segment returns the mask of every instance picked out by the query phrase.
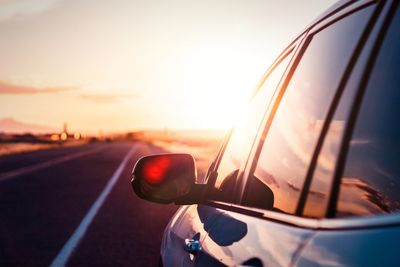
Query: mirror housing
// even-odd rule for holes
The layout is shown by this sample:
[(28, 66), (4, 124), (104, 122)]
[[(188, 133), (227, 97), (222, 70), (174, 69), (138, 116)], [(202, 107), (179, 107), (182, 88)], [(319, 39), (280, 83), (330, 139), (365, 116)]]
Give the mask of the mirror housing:
[(141, 198), (154, 202), (167, 204), (174, 202), (178, 204), (184, 204), (184, 200), (185, 196), (188, 196), (188, 202), (192, 197), (188, 195), (197, 186), (201, 186), (196, 184), (197, 176), (195, 159), (189, 154), (159, 154), (140, 158), (135, 165), (132, 172), (132, 178), (131, 182), (134, 192)]

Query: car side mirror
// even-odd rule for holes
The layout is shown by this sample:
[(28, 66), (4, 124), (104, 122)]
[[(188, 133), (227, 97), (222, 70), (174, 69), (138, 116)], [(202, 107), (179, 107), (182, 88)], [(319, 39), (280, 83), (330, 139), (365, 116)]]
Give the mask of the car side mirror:
[(158, 155), (153, 155), (140, 158), (133, 168), (132, 175), (133, 177), (131, 182), (134, 192), (141, 198), (154, 202), (168, 204), (166, 203), (178, 202), (183, 197), (189, 194), (195, 186), (197, 177), (196, 170), (196, 164), (194, 158), (189, 154), (160, 154)]

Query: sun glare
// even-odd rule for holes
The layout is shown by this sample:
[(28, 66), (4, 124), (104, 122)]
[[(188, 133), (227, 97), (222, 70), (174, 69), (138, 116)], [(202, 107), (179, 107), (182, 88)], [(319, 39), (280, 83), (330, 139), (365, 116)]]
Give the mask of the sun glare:
[[(179, 118), (181, 123), (185, 124), (182, 128), (208, 129), (225, 130), (230, 128), (240, 113), (241, 108), (247, 101), (262, 72), (252, 59), (247, 58), (237, 52), (247, 46), (239, 41), (229, 44), (228, 41), (222, 38), (212, 38), (212, 36), (202, 36), (203, 38), (197, 42), (192, 42), (190, 46), (180, 46), (165, 60), (174, 63), (174, 69), (170, 74), (174, 80), (168, 89), (175, 91), (173, 98), (181, 98), (181, 100), (176, 102), (176, 106), (172, 107), (177, 120)], [(248, 66), (244, 71), (243, 66)], [(186, 112), (185, 116), (181, 114)]]

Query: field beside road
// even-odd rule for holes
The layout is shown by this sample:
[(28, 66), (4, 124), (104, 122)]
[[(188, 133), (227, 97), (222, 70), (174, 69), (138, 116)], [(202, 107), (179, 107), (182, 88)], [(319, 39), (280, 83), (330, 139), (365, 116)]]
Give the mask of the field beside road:
[(24, 153), (36, 151), (40, 150), (57, 149), (74, 146), (77, 146), (86, 144), (87, 143), (86, 139), (81, 141), (75, 141), (63, 143), (44, 143), (22, 142), (14, 142), (4, 143), (4, 142), (0, 144), (0, 156), (1, 156)]

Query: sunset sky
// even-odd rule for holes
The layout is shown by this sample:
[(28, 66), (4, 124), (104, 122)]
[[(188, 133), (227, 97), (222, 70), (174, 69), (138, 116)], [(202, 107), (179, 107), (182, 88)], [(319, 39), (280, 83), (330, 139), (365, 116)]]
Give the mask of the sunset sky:
[(124, 0), (112, 1), (84, 0), (80, 1), (54, 0), (0, 0), (0, 119), (11, 117), (23, 122), (60, 128), (65, 121), (71, 129), (92, 132), (101, 131), (108, 132), (141, 129), (224, 129), (231, 125), (238, 104), (246, 98), (274, 58), (310, 22), (336, 1), (328, 0), (283, 1), (260, 0), (169, 0)]

